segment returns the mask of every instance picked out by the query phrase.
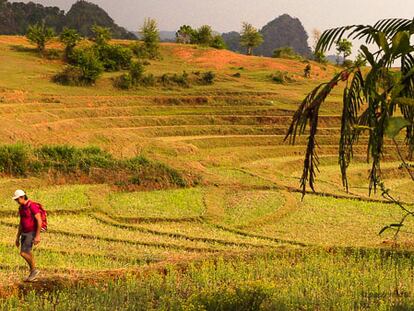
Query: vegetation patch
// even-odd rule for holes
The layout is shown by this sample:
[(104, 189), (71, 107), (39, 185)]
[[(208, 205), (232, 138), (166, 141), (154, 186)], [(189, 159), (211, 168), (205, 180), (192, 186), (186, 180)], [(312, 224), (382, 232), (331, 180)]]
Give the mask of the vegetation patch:
[(116, 159), (111, 154), (96, 147), (77, 148), (72, 146), (64, 145), (44, 146), (37, 148), (22, 144), (0, 146), (0, 172), (6, 176), (22, 177), (46, 174), (51, 178), (57, 180), (69, 181), (74, 180), (95, 183), (109, 183), (130, 190), (140, 188), (184, 187), (192, 183), (185, 178), (182, 173), (163, 163), (150, 160), (142, 156), (138, 156), (127, 159)]

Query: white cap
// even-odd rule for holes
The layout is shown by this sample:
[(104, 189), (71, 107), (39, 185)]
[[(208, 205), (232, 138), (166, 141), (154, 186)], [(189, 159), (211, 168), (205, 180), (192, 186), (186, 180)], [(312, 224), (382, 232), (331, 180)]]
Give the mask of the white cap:
[(13, 200), (15, 200), (26, 195), (26, 193), (22, 190), (16, 190), (13, 197)]

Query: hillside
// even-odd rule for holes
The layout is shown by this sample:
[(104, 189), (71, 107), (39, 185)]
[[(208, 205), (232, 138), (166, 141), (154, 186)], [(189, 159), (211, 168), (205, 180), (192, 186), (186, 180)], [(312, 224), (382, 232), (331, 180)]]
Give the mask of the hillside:
[[(336, 148), (340, 133), (341, 92), (343, 85), (339, 85), (320, 111), (320, 129), (318, 136), (320, 167), (316, 192), (302, 198), (299, 189), (306, 135), (299, 138), (295, 147), (283, 140), (293, 113), (309, 91), (337, 71), (337, 67), (310, 62), (312, 70), (310, 79), (303, 78), (305, 63), (300, 61), (241, 55), (230, 51), (170, 43), (161, 44), (161, 58), (149, 61), (146, 71), (158, 77), (166, 73), (198, 74), (213, 70), (217, 77), (211, 85), (139, 87), (133, 90), (121, 91), (113, 87), (112, 79), (120, 73), (105, 73), (96, 85), (88, 87), (68, 87), (53, 83), (50, 78), (64, 67), (63, 61), (43, 59), (23, 37), (0, 36), (0, 141), (4, 144), (22, 142), (35, 146), (71, 144), (79, 147), (98, 146), (120, 161), (136, 156), (140, 165), (147, 165), (146, 159), (157, 162), (146, 171), (147, 179), (133, 179), (141, 191), (127, 191), (103, 178), (92, 182), (85, 175), (63, 176), (1, 175), (0, 183), (0, 297), (12, 297), (6, 306), (42, 308), (41, 292), (73, 309), (81, 309), (99, 296), (96, 308), (112, 300), (119, 310), (127, 303), (133, 309), (169, 308), (174, 305), (194, 306), (195, 302), (221, 298), (239, 302), (239, 291), (249, 305), (249, 297), (267, 297), (271, 310), (280, 306), (292, 309), (315, 309), (314, 292), (331, 310), (340, 305), (349, 310), (370, 304), (389, 306), (395, 284), (388, 274), (398, 263), (406, 295), (412, 296), (414, 287), (412, 275), (413, 221), (408, 221), (400, 237), (404, 251), (389, 256), (393, 232), (377, 235), (383, 225), (394, 222), (402, 214), (398, 208), (385, 202), (379, 193), (369, 197), (367, 191), (366, 137), (361, 136), (354, 150), (356, 162), (349, 169), (350, 193), (341, 188)], [(24, 285), (19, 281), (27, 271), (9, 239), (16, 234), (16, 208), (9, 195), (22, 185), (34, 199), (43, 203), (49, 210), (49, 230), (36, 253), (43, 273), (39, 282)], [(396, 157), (385, 148), (387, 162), (381, 167), (400, 200), (413, 202), (413, 192), (407, 191), (411, 181), (402, 174)], [(193, 184), (165, 188), (155, 174), (160, 167), (170, 173), (193, 179)], [(33, 289), (38, 291), (24, 306), (17, 297)], [(276, 83), (271, 75), (285, 71), (289, 78), (285, 83)], [(47, 48), (63, 49), (56, 40)], [(118, 44), (130, 45), (129, 40), (115, 40)], [(92, 176), (103, 170), (88, 171)], [(365, 292), (373, 287), (376, 293)], [(310, 291), (311, 299), (303, 293)]]
[(7, 0), (0, 0), (0, 34), (15, 35), (24, 35), (29, 25), (37, 23), (43, 22), (48, 26), (54, 28), (57, 33), (61, 32), (64, 27), (74, 28), (84, 36), (91, 36), (90, 28), (95, 24), (110, 28), (114, 38), (132, 39), (136, 37), (134, 35), (123, 28), (117, 25), (109, 15), (101, 8), (97, 5), (86, 1), (79, 1), (75, 2), (67, 13), (57, 7), (48, 7), (32, 2), (27, 3), (17, 2), (10, 2)]

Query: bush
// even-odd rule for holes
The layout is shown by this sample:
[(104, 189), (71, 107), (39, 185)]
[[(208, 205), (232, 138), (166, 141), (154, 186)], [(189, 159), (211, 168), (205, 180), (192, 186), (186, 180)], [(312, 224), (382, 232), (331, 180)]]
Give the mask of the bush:
[(214, 36), (210, 45), (212, 47), (218, 49), (226, 49), (227, 47), (227, 46), (222, 36), (221, 35), (218, 35)]
[(53, 82), (69, 86), (78, 86), (83, 84), (83, 75), (81, 69), (78, 67), (72, 66), (70, 65), (65, 67), (63, 71), (57, 74), (53, 77)]
[(139, 82), (140, 85), (149, 87), (151, 86), (155, 86), (157, 81), (156, 80), (155, 76), (152, 74), (146, 74), (148, 75), (144, 75)]
[(54, 170), (65, 172), (73, 172), (80, 171), (89, 172), (92, 167), (101, 168), (108, 168), (114, 166), (114, 160), (110, 154), (96, 147), (76, 148), (72, 146), (63, 145), (61, 146), (44, 146), (39, 149), (35, 150), (34, 154), (38, 158), (39, 166), (43, 170), (56, 169)]
[(294, 81), (287, 72), (281, 71), (276, 71), (275, 73), (270, 76), (273, 82), (280, 84), (282, 84), (288, 82), (292, 82)]
[(114, 81), (114, 86), (119, 89), (127, 90), (131, 88), (134, 85), (132, 81), (131, 75), (128, 73), (124, 74), (123, 74), (120, 76), (115, 78)]
[(123, 89), (129, 89), (141, 83), (144, 77), (145, 68), (142, 63), (138, 62), (132, 62), (130, 68), (129, 73), (124, 74), (114, 79), (114, 85), (116, 88)]
[(160, 77), (159, 80), (164, 86), (168, 86), (175, 85), (183, 87), (189, 87), (190, 85), (189, 78), (188, 74), (184, 71), (181, 75), (175, 73), (173, 74), (165, 74)]
[(102, 64), (99, 59), (99, 58), (94, 49), (90, 48), (84, 49), (75, 49), (71, 56), (71, 63), (82, 71), (81, 80), (83, 84), (92, 84), (96, 82), (96, 81), (103, 72), (104, 68)]
[(108, 44), (96, 46), (96, 52), (106, 71), (118, 71), (122, 69), (128, 69), (131, 64), (131, 60), (133, 55), (131, 49), (118, 45), (111, 45)]
[(44, 52), (45, 57), (50, 60), (57, 60), (62, 58), (62, 54), (60, 50), (54, 49), (49, 49)]
[(282, 58), (291, 59), (302, 60), (303, 58), (302, 56), (296, 53), (292, 47), (283, 47), (276, 49), (273, 53), (273, 57), (276, 58)]
[(215, 77), (216, 77), (214, 72), (210, 71), (206, 72), (201, 75), (201, 83), (209, 85), (214, 83)]
[(0, 172), (11, 175), (21, 176), (25, 176), (30, 168), (30, 150), (27, 146), (20, 144), (16, 144), (14, 145), (6, 145), (0, 146)]
[(132, 80), (132, 81), (136, 83), (140, 81), (144, 75), (145, 69), (144, 65), (140, 62), (133, 62), (132, 64), (131, 62), (129, 73)]

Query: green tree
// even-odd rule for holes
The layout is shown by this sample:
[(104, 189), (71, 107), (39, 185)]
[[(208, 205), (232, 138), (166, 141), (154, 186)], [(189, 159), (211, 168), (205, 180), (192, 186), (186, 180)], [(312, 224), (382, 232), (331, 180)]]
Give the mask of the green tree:
[(194, 34), (194, 31), (191, 26), (187, 25), (182, 25), (176, 33), (176, 39), (177, 43), (187, 44), (192, 43), (192, 39)]
[(92, 40), (97, 44), (95, 45), (102, 46), (107, 45), (109, 41), (110, 41), (112, 37), (110, 28), (99, 26), (95, 24), (91, 29), (93, 34)]
[(144, 48), (148, 55), (151, 59), (157, 58), (159, 55), (159, 47), (160, 37), (157, 23), (155, 19), (147, 18), (146, 18), (142, 27), (140, 28), (139, 33), (144, 44)]
[[(346, 62), (347, 57), (351, 55), (352, 51), (352, 42), (344, 38), (345, 39), (339, 40), (338, 40), (336, 44), (336, 49), (339, 57), (339, 55), (342, 55), (343, 57), (343, 63), (347, 63)], [(337, 60), (338, 66), (339, 64), (339, 58), (338, 56)]]
[(216, 34), (218, 35), (214, 35), (210, 44), (211, 47), (218, 49), (226, 49), (227, 47), (227, 46), (223, 38), (220, 34)]
[(194, 43), (197, 43), (203, 45), (210, 46), (211, 43), (213, 39), (213, 31), (210, 25), (204, 25), (197, 29), (197, 30), (194, 35), (194, 41), (197, 41)]
[(264, 41), (263, 37), (254, 26), (246, 22), (244, 22), (242, 28), (240, 42), (241, 46), (246, 47), (247, 49), (247, 55), (252, 55), (253, 53), (253, 49), (261, 45)]
[(74, 29), (67, 28), (65, 27), (59, 37), (60, 41), (65, 45), (65, 54), (66, 60), (70, 59), (70, 57), (72, 54), (76, 45), (80, 42), (81, 38), (81, 37), (78, 32)]
[(43, 23), (38, 23), (33, 25), (29, 26), (26, 34), (27, 39), (32, 43), (36, 45), (39, 52), (39, 53), (43, 55), (44, 51), (45, 51), (46, 45), (55, 35), (54, 31), (52, 28), (48, 27)]
[[(335, 75), (331, 81), (321, 84), (308, 94), (294, 115), (293, 120), (287, 134), (286, 139), (290, 138), (290, 142), (294, 144), (297, 136), (305, 133), (309, 125), (309, 134), (301, 182), (302, 191), (304, 196), (308, 184), (314, 190), (316, 174), (318, 167), (317, 144), (317, 133), (320, 108), (338, 83), (342, 81), (346, 82), (343, 94), (341, 126), (341, 133), (339, 143), (339, 162), (344, 188), (348, 190), (347, 170), (352, 160), (354, 147), (357, 142), (362, 143), (357, 139), (363, 134), (368, 135), (367, 146), (367, 156), (371, 164), (369, 179), (369, 192), (375, 191), (380, 188), (384, 198), (397, 205), (403, 210), (403, 217), (399, 223), (385, 227), (384, 230), (390, 228), (396, 229), (396, 237), (408, 216), (414, 216), (414, 211), (411, 211), (392, 196), (390, 190), (385, 187), (381, 170), (381, 164), (384, 159), (385, 138), (389, 137), (396, 149), (396, 154), (401, 161), (401, 166), (414, 182), (414, 175), (413, 168), (407, 162), (407, 158), (411, 159), (414, 149), (414, 51), (413, 38), (414, 21), (409, 19), (388, 19), (377, 22), (374, 26), (356, 25), (326, 30), (322, 35), (317, 47), (317, 51), (325, 52), (344, 38), (365, 40), (365, 44), (361, 45), (360, 49), (364, 59), (371, 65), (363, 71), (360, 67), (361, 61)], [(407, 157), (403, 155), (401, 144), (396, 138), (402, 130), (405, 130), (405, 142), (408, 153)], [(366, 44), (375, 44), (375, 51), (371, 52)], [(397, 62), (401, 63), (399, 69), (392, 67)]]

